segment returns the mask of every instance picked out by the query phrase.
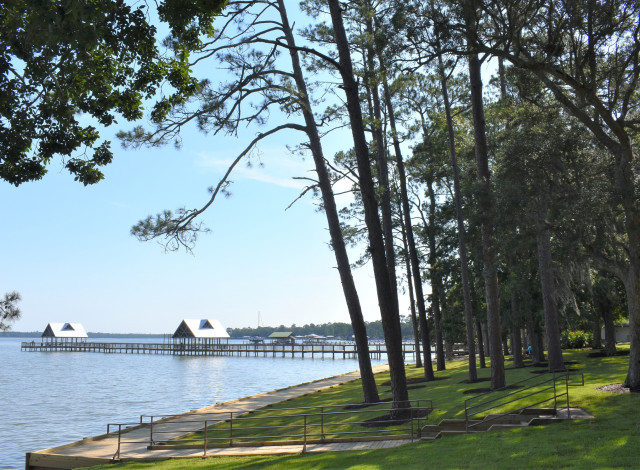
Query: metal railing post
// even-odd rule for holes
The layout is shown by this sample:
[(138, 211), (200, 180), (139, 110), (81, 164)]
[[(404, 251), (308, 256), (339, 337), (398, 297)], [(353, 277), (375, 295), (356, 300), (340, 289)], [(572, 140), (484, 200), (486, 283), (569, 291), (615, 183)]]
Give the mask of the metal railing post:
[(557, 399), (556, 380), (556, 374), (554, 370), (553, 377), (553, 381), (554, 399), (554, 411), (556, 415), (557, 413)]
[(154, 443), (153, 438), (153, 427), (154, 421), (153, 423), (154, 418), (152, 415), (150, 418), (150, 439), (149, 444), (151, 447)]
[(468, 433), (469, 431), (469, 422), (468, 413), (467, 402), (465, 399), (465, 432)]
[(229, 446), (232, 447), (233, 445), (233, 412), (230, 412), (230, 427), (229, 442)]
[(304, 453), (306, 452), (307, 440), (307, 415), (304, 415), (304, 426), (303, 430), (304, 434), (303, 443), (303, 448), (302, 452)]
[(112, 460), (120, 460), (121, 442), (121, 429), (122, 425), (120, 424), (118, 424), (118, 436), (117, 449), (115, 454), (114, 455)]
[(419, 398), (417, 401), (418, 413), (417, 418), (417, 422), (418, 430), (417, 437), (420, 437), (421, 429), (421, 413), (422, 409), (421, 405), (421, 401)]
[(208, 429), (208, 422), (209, 421), (205, 420), (204, 429), (204, 442), (203, 446), (204, 446), (203, 452), (203, 456), (206, 457), (207, 455), (207, 449)]
[(568, 389), (569, 391), (569, 372), (567, 372), (565, 376), (566, 399), (567, 405), (567, 413), (568, 419), (571, 419), (570, 403), (569, 394)]
[(323, 443), (325, 439), (324, 432), (324, 407), (321, 407), (320, 412), (321, 410), (321, 439)]
[[(411, 442), (415, 441), (414, 440), (414, 413), (415, 411), (412, 407), (411, 412), (411, 418), (410, 422), (411, 426)], [(418, 407), (418, 417), (419, 415), (419, 405)]]

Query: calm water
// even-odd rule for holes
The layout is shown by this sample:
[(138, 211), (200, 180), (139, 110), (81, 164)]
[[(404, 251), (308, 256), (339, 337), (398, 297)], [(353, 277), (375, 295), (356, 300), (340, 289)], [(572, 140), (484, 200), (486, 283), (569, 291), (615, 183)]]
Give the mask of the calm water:
[[(157, 355), (81, 353), (56, 353), (20, 352), (20, 338), (0, 338), (0, 397), (2, 408), (0, 415), (0, 469), (23, 469), (25, 452), (52, 447), (106, 432), (106, 423), (136, 422), (141, 414), (175, 414), (209, 405), (356, 370), (358, 366), (357, 361), (352, 359), (216, 357), (180, 357)], [(111, 342), (141, 342), (150, 340), (110, 338)]]

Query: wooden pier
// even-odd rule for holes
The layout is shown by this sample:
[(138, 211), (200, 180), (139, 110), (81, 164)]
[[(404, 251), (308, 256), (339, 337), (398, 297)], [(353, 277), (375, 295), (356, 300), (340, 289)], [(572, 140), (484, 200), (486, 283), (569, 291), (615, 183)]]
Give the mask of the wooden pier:
[[(307, 344), (303, 343), (289, 344), (281, 344), (273, 343), (257, 344), (249, 342), (237, 343), (224, 343), (206, 344), (173, 342), (157, 343), (125, 343), (82, 341), (29, 341), (20, 343), (22, 351), (45, 352), (85, 352), (115, 354), (161, 354), (181, 356), (236, 356), (259, 357), (318, 357), (336, 359), (356, 358), (358, 353), (354, 342), (335, 342)], [(386, 353), (386, 345), (382, 342), (369, 344), (370, 358), (381, 359)], [(403, 343), (403, 355), (413, 357), (415, 352), (413, 343)]]

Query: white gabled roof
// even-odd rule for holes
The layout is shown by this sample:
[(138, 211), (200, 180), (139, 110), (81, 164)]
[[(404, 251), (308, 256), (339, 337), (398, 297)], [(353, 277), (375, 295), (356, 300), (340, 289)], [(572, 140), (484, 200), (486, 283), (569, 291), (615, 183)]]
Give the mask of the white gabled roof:
[(84, 328), (81, 323), (48, 323), (41, 337), (69, 338), (87, 338), (88, 336)]
[(183, 319), (173, 336), (175, 338), (229, 338), (229, 335), (219, 321), (208, 319)]

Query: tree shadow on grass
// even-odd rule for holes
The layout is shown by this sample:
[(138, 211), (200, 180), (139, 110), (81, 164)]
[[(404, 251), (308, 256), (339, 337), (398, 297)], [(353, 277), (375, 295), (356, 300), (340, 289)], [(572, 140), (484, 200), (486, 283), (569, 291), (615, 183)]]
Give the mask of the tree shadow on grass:
[(457, 383), (461, 384), (465, 384), (481, 382), (486, 382), (491, 380), (490, 378), (486, 377), (484, 378), (478, 378), (474, 381), (472, 382), (468, 379), (463, 380)]
[(615, 355), (608, 355), (605, 350), (598, 350), (600, 351), (595, 351), (588, 354), (589, 359), (590, 358), (597, 358), (610, 357), (623, 356), (627, 356), (630, 354), (630, 350), (618, 350), (613, 354)]
[[(538, 374), (553, 373), (548, 371), (548, 370), (543, 369), (541, 370), (534, 370), (529, 373), (536, 374)], [(580, 369), (571, 368), (566, 369), (561, 371), (554, 371), (557, 372), (575, 372), (579, 370)]]
[(385, 403), (391, 403), (392, 399), (388, 398), (390, 399), (381, 399), (377, 402), (364, 403), (352, 404), (343, 407), (344, 410), (356, 410), (365, 408)]
[[(425, 383), (429, 382), (445, 380), (451, 377), (452, 376), (440, 376), (428, 381), (425, 377), (421, 377), (407, 378), (406, 382), (409, 386), (410, 385), (421, 383)], [(386, 381), (382, 383), (379, 385), (387, 387), (391, 385), (391, 381)]]
[[(469, 389), (462, 392), (464, 394), (476, 394), (487, 393), (493, 391), (491, 388), (476, 388), (472, 389)], [(509, 385), (507, 386), (495, 391), (513, 390), (523, 388), (523, 386), (519, 385)]]
[(422, 384), (424, 385), (415, 385), (409, 386), (408, 385), (407, 390), (413, 390), (426, 388), (426, 384)]
[(419, 409), (418, 410), (414, 409), (409, 417), (400, 419), (392, 417), (390, 414), (386, 414), (374, 417), (360, 424), (364, 427), (388, 427), (401, 425), (410, 422), (412, 418), (414, 419), (419, 417), (424, 418), (428, 417), (430, 412), (429, 410)]

